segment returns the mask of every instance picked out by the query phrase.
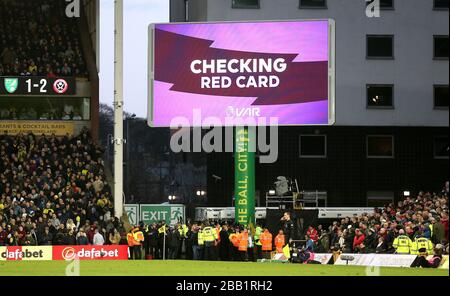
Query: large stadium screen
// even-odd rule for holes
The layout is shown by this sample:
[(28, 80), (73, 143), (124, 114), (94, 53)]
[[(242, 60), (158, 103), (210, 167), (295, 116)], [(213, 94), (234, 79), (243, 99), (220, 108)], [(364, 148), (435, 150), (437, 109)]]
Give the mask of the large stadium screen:
[(150, 50), (149, 59), (149, 125), (158, 127), (173, 126), (173, 120), (181, 118), (191, 126), (203, 126), (205, 121), (198, 118), (213, 118), (224, 126), (237, 125), (242, 121), (259, 125), (269, 124), (271, 118), (276, 118), (278, 125), (329, 125), (334, 123), (334, 20), (311, 20), (303, 21), (199, 23), (157, 24), (151, 25), (149, 29)]

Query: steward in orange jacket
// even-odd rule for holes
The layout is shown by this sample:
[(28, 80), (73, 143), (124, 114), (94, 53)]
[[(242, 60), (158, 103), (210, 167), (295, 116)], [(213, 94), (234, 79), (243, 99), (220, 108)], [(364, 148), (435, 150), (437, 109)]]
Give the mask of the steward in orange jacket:
[(283, 231), (284, 230), (279, 230), (279, 234), (275, 237), (275, 244), (277, 252), (278, 253), (283, 253), (283, 248), (285, 245), (285, 237)]
[(232, 257), (233, 261), (238, 261), (239, 259), (238, 253), (239, 243), (239, 238), (240, 234), (238, 230), (236, 228), (236, 232), (230, 234), (229, 239), (231, 241), (232, 247), (231, 245), (232, 251)]
[(243, 229), (239, 235), (239, 246), (238, 248), (240, 256), (240, 260), (242, 261), (246, 261), (247, 252), (248, 244), (248, 231), (247, 229)]
[(272, 235), (267, 228), (265, 228), (263, 233), (260, 236), (260, 241), (262, 245), (263, 258), (266, 259), (270, 259), (270, 253), (272, 250), (272, 244), (273, 239)]

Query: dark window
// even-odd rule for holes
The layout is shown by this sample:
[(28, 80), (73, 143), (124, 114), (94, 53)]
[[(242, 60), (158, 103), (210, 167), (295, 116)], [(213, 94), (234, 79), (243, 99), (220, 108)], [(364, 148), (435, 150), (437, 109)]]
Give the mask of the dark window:
[(259, 0), (232, 0), (232, 8), (259, 8)]
[[(394, 4), (393, 2), (395, 1), (391, 0), (380, 0), (380, 9), (392, 9), (394, 8)], [(372, 0), (367, 2), (367, 5), (371, 4), (374, 0)]]
[(393, 35), (367, 35), (367, 58), (393, 58)]
[(367, 85), (367, 107), (370, 108), (378, 108), (376, 107), (385, 108), (390, 108), (394, 106), (393, 103), (393, 85)]
[(394, 140), (393, 136), (378, 136), (374, 135), (372, 136), (367, 136), (367, 157), (370, 158), (393, 158), (394, 156)]
[(309, 158), (325, 158), (327, 153), (326, 144), (326, 135), (300, 135), (300, 157)]
[(447, 85), (435, 85), (434, 88), (434, 106), (437, 108), (448, 108), (449, 106), (449, 86)]
[(300, 8), (326, 8), (326, 0), (300, 0)]
[(449, 151), (448, 136), (439, 136), (434, 138), (434, 158), (444, 158), (448, 159), (449, 157)]
[(394, 202), (394, 198), (395, 194), (393, 191), (368, 191), (367, 194), (367, 206), (370, 207), (383, 207), (393, 202)]
[(449, 36), (434, 36), (434, 57), (437, 58), (443, 58), (448, 59), (449, 57)]
[(449, 0), (434, 0), (434, 9), (448, 9), (449, 7)]
[(90, 98), (72, 97), (25, 97), (10, 96), (0, 98), (0, 120), (75, 120), (79, 121), (84, 120), (90, 120)]

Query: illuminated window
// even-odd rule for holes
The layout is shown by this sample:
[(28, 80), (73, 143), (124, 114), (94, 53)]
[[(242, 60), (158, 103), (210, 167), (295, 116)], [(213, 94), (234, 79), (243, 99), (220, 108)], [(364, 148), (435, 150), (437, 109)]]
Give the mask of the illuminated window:
[(394, 137), (389, 135), (385, 136), (386, 135), (369, 135), (366, 142), (367, 152), (367, 158), (394, 158)]
[(386, 59), (390, 59), (394, 58), (394, 48), (393, 50), (394, 36), (392, 35), (367, 35), (367, 58)]
[(367, 108), (393, 108), (393, 85), (367, 85)]
[(260, 7), (259, 0), (232, 0), (232, 8), (258, 8)]
[(393, 101), (393, 85), (367, 85), (367, 108), (394, 108)]

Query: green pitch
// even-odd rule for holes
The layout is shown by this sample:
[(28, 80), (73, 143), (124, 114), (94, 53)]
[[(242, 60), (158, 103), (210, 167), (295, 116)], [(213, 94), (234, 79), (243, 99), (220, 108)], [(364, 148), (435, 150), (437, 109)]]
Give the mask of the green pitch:
[[(308, 265), (273, 263), (263, 263), (187, 261), (179, 261), (81, 261), (79, 268), (81, 276), (130, 276), (134, 275), (143, 276), (181, 276), (186, 275), (205, 276), (276, 276), (280, 275), (295, 276), (362, 276), (366, 275), (366, 267), (323, 265)], [(65, 261), (0, 261), (0, 276), (64, 276), (68, 265)], [(387, 276), (449, 276), (449, 270), (401, 268), (380, 268), (380, 275)], [(369, 274), (377, 272), (369, 270)]]

